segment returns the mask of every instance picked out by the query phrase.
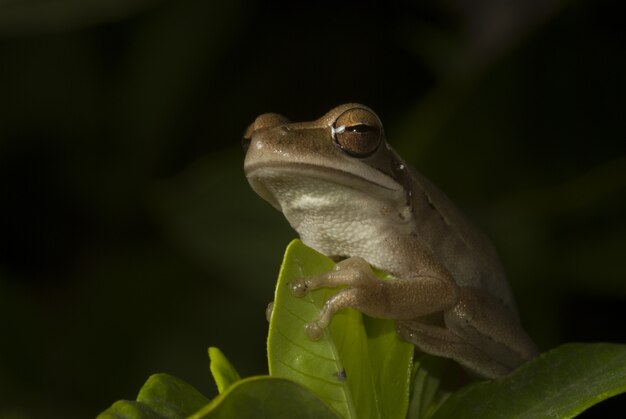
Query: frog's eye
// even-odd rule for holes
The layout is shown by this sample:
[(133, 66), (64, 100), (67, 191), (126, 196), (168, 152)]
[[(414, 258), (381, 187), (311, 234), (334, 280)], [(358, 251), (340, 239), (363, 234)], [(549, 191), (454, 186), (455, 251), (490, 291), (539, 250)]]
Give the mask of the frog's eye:
[(377, 150), (382, 141), (382, 124), (376, 115), (367, 109), (359, 108), (352, 108), (341, 114), (335, 121), (332, 127), (333, 137), (338, 147), (348, 154), (355, 157), (367, 157)]

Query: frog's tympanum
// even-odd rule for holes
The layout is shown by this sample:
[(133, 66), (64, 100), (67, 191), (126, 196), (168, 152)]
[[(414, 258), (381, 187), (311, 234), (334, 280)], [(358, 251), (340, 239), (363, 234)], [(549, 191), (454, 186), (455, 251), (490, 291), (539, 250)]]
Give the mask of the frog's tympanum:
[[(252, 188), (264, 199), (281, 211), (304, 243), (324, 254), (341, 260), (332, 271), (319, 276), (303, 278), (291, 284), (292, 292), (298, 297), (321, 287), (344, 287), (326, 302), (319, 317), (307, 325), (306, 331), (312, 339), (320, 338), (338, 310), (351, 307), (369, 316), (395, 320), (399, 336), (413, 343), (424, 352), (452, 359), (478, 375), (491, 378), (505, 375), (537, 354), (535, 346), (522, 329), (506, 278), (492, 246), (482, 232), (472, 225), (445, 195), (424, 177), (405, 163), (386, 141), (381, 121), (371, 109), (359, 104), (346, 104), (336, 108), (313, 122), (292, 122), (279, 114), (264, 114), (255, 119), (244, 135), (245, 173)], [(382, 280), (372, 272), (370, 265), (392, 274), (392, 279)]]

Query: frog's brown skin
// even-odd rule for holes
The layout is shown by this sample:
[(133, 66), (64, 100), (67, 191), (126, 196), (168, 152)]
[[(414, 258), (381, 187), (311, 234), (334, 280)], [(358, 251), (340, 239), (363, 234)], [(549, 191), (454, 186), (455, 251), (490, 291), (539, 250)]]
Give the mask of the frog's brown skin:
[[(265, 114), (258, 117), (245, 133), (246, 156), (244, 166), (249, 183), (258, 194), (283, 213), (305, 244), (329, 256), (346, 258), (327, 274), (301, 279), (292, 285), (293, 294), (300, 296), (311, 290), (323, 287), (347, 286), (327, 301), (319, 318), (307, 325), (307, 332), (312, 339), (320, 337), (336, 312), (349, 306), (373, 317), (396, 320), (399, 334), (425, 352), (453, 359), (477, 375), (491, 378), (503, 376), (536, 355), (536, 348), (521, 327), (507, 281), (493, 248), (485, 236), (468, 221), (442, 192), (411, 167), (386, 143), (381, 122), (372, 110), (360, 104), (345, 104), (334, 109), (316, 121), (295, 123), (278, 114)], [(392, 274), (396, 279), (384, 281), (373, 274), (369, 264)]]

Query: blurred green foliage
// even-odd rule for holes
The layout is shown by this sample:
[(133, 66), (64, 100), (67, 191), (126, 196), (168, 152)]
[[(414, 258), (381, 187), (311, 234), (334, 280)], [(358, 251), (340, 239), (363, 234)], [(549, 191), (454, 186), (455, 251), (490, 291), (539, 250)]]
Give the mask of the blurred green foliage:
[(544, 350), (564, 341), (626, 341), (620, 313), (626, 299), (626, 199), (626, 147), (624, 126), (626, 57), (623, 53), (624, 26), (613, 4), (607, 1), (506, 2), (483, 0), (465, 6), (457, 1), (325, 3), (212, 1), (41, 1), (0, 1), (0, 336), (0, 417), (91, 417), (118, 398), (130, 398), (150, 374), (163, 371), (184, 379), (210, 397), (215, 391), (207, 380), (206, 347), (222, 347), (244, 376), (265, 372), (265, 306), (271, 299), (282, 251), (294, 234), (280, 215), (251, 192), (241, 171), (240, 134), (258, 113), (278, 111), (295, 120), (313, 120), (337, 104), (358, 100), (379, 112), (391, 143), (460, 205), (493, 239), (509, 274), (526, 328)]

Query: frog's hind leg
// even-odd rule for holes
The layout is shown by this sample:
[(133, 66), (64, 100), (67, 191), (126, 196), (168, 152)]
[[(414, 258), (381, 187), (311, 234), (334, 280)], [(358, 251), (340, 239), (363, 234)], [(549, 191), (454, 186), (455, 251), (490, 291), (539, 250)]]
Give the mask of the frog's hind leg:
[(417, 320), (409, 320), (407, 321), (397, 321), (397, 330), (400, 337), (414, 344), (421, 350), (429, 354), (452, 359), (473, 373), (482, 376), (489, 378), (497, 378), (505, 375), (512, 371), (512, 368), (506, 365), (495, 362), (492, 358), (482, 351), (465, 341), (460, 337), (446, 328), (426, 323), (422, 323)]
[(462, 287), (460, 291), (458, 303), (452, 308), (443, 312), (443, 318), (437, 323), (421, 318), (397, 321), (399, 335), (414, 344), (427, 353), (450, 358), (479, 375), (491, 378), (499, 377), (505, 375), (538, 353), (531, 340), (525, 334), (517, 320), (503, 304), (488, 294), (476, 288)]

